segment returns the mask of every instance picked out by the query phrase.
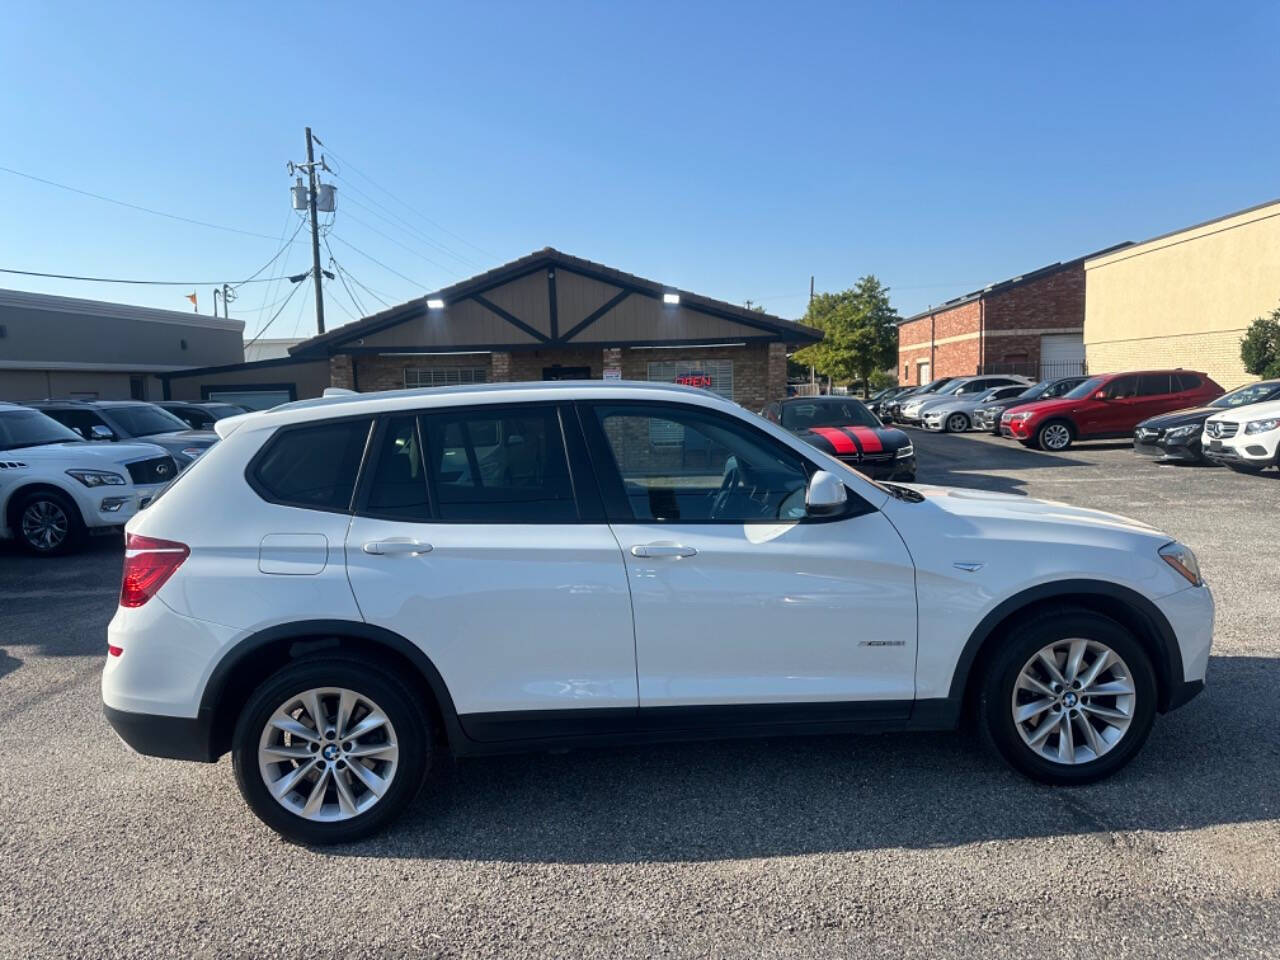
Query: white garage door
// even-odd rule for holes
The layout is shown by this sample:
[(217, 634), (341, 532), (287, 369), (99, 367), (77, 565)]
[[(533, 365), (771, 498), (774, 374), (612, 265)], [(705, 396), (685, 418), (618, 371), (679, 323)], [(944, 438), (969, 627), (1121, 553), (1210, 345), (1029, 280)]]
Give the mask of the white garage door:
[(1042, 335), (1040, 345), (1041, 369), (1041, 378), (1045, 379), (1083, 374), (1085, 369), (1085, 353), (1082, 333)]

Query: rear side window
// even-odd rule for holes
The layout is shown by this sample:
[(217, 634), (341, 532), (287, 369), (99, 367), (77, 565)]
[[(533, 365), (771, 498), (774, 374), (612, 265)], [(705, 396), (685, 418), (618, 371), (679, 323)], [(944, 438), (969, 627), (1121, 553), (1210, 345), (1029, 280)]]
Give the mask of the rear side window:
[(1178, 373), (1173, 375), (1176, 382), (1175, 388), (1178, 392), (1196, 390), (1202, 386), (1202, 380), (1198, 375), (1189, 373)]
[(400, 415), (388, 420), (378, 439), (367, 498), (362, 512), (372, 516), (413, 521), (426, 521), (430, 519), (428, 491), (416, 417), (412, 415)]
[(370, 419), (361, 418), (284, 429), (275, 435), (250, 466), (249, 479), (259, 494), (271, 502), (306, 508), (345, 512), (349, 509), (370, 426)]
[(552, 407), (521, 406), (517, 408), (491, 407), (423, 416), (420, 420), (437, 520), (476, 523), (565, 523), (579, 520), (558, 412)]

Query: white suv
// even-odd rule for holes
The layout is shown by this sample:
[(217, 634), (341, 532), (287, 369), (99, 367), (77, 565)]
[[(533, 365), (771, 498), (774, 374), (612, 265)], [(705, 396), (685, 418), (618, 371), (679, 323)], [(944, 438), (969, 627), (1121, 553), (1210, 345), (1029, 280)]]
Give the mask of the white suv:
[(163, 449), (146, 442), (104, 444), (88, 442), (44, 414), (20, 405), (0, 403), (0, 537), (15, 538), (26, 550), (39, 555), (56, 555), (76, 547), (86, 533), (120, 528), (178, 473), (176, 463)]
[(1211, 416), (1206, 420), (1201, 441), (1201, 451), (1212, 461), (1226, 465), (1240, 472), (1256, 473), (1271, 465), (1280, 465), (1280, 401), (1271, 401), (1246, 406)]
[(222, 439), (128, 525), (122, 601), (109, 627), (102, 691), (107, 717), (124, 740), (142, 753), (207, 762), (231, 751), (238, 786), (257, 815), (284, 836), (307, 842), (348, 841), (380, 828), (404, 809), (437, 757), (695, 737), (954, 728), (971, 709), (990, 743), (1027, 776), (1054, 783), (1085, 783), (1113, 773), (1140, 749), (1156, 714), (1180, 705), (1202, 689), (1210, 649), (1214, 606), (1190, 550), (1145, 525), (1100, 512), (981, 491), (877, 484), (783, 430), (706, 391), (658, 385), (596, 383), (496, 385), (325, 398), (217, 422)]

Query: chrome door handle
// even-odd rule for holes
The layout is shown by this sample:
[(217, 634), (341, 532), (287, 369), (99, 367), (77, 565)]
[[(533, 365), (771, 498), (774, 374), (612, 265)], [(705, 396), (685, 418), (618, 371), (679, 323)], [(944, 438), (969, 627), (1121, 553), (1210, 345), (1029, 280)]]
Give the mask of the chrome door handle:
[(692, 547), (677, 544), (663, 543), (653, 543), (655, 544), (639, 545), (633, 546), (630, 551), (633, 556), (642, 558), (681, 557), (691, 557), (697, 555), (697, 550)]
[(431, 544), (409, 538), (390, 538), (381, 540), (370, 541), (363, 544), (362, 551), (369, 555), (382, 556), (399, 555), (420, 556), (431, 552), (433, 548)]

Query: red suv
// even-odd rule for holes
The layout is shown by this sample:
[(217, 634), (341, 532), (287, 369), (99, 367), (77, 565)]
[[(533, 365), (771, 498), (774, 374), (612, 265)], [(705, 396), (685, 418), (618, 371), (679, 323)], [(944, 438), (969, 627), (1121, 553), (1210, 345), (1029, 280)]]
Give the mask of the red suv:
[(1131, 437), (1137, 424), (1148, 417), (1182, 408), (1202, 405), (1224, 393), (1224, 389), (1203, 373), (1181, 370), (1113, 373), (1091, 377), (1061, 397), (1008, 408), (1001, 416), (1000, 435), (1015, 438), (1028, 447), (1056, 451), (1066, 450), (1075, 440)]

